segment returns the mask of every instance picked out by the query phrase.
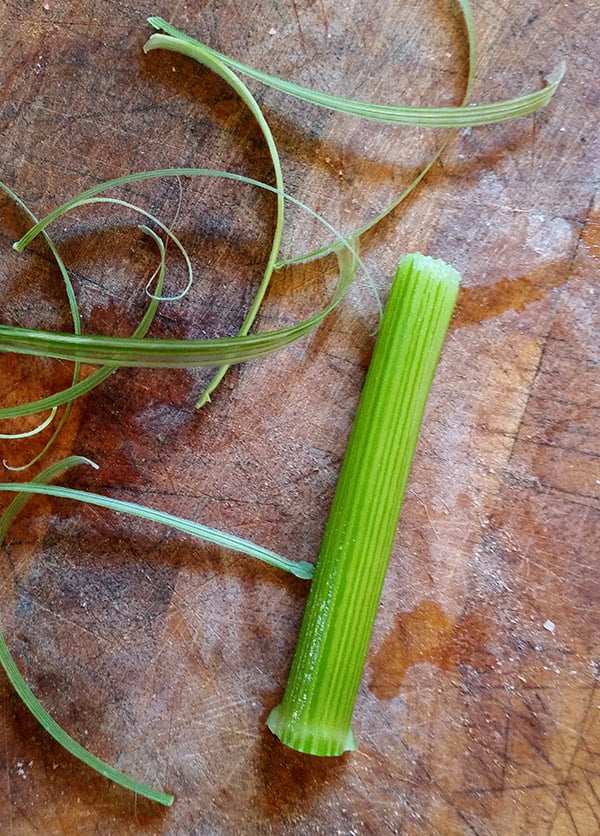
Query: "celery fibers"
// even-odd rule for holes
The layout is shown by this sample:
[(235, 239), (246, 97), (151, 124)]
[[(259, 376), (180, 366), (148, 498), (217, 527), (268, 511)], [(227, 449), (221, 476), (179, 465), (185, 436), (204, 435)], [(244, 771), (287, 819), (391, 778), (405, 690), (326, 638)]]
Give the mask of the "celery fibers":
[(284, 697), (267, 718), (268, 727), (285, 745), (312, 755), (334, 756), (357, 747), (350, 724), (399, 517), (402, 502), (428, 394), (458, 292), (459, 274), (445, 263), (416, 253), (401, 260), (391, 289), (351, 433), (324, 536)]

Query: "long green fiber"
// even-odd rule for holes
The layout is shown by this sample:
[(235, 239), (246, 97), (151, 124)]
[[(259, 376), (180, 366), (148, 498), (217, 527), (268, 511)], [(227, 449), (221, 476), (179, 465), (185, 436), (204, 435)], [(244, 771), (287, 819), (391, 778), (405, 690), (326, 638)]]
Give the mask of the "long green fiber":
[(315, 568), (308, 562), (291, 560), (234, 535), (228, 534), (184, 518), (134, 503), (124, 501), (92, 492), (73, 489), (55, 485), (41, 484), (33, 481), (28, 483), (0, 483), (0, 492), (10, 491), (25, 494), (38, 494), (73, 500), (100, 507), (119, 513), (124, 513), (169, 527), (223, 547), (258, 559), (274, 567), (291, 573), (300, 578), (311, 579)]
[[(167, 35), (201, 49), (206, 56), (283, 93), (331, 110), (366, 119), (396, 124), (411, 125), (434, 128), (460, 128), (499, 123), (532, 113), (544, 107), (553, 96), (565, 72), (565, 63), (560, 64), (546, 77), (547, 87), (528, 94), (489, 104), (449, 107), (410, 107), (364, 102), (316, 91), (250, 67), (211, 48), (190, 37), (159, 17), (149, 17), (149, 24)], [(151, 46), (154, 38), (162, 38), (158, 35), (152, 35), (147, 46)], [(464, 13), (467, 3), (460, 3)]]
[[(315, 568), (306, 561), (292, 561), (246, 540), (158, 510), (89, 492), (48, 484), (49, 481), (75, 466), (83, 464), (98, 467), (92, 461), (80, 456), (72, 456), (51, 465), (28, 483), (0, 483), (0, 492), (17, 492), (16, 496), (0, 516), (0, 547), (10, 526), (32, 495), (46, 495), (69, 499), (105, 508), (120, 513), (124, 513), (164, 525), (232, 550), (243, 553), (304, 579), (311, 579)], [(26, 706), (43, 727), (60, 745), (86, 765), (125, 788), (166, 806), (173, 804), (173, 796), (152, 788), (129, 777), (98, 758), (67, 734), (43, 707), (23, 678), (11, 654), (4, 637), (0, 631), (0, 663), (16, 692)]]
[[(27, 708), (47, 732), (67, 751), (86, 765), (121, 786), (135, 793), (165, 806), (172, 806), (174, 799), (172, 795), (155, 789), (135, 780), (111, 766), (94, 755), (70, 736), (62, 728), (43, 707), (33, 693), (20, 672), (11, 654), (2, 632), (0, 630), (0, 663), (17, 694)], [(16, 516), (24, 506), (36, 488), (40, 491), (47, 486), (46, 482), (74, 466), (81, 464), (96, 465), (88, 459), (78, 456), (72, 456), (50, 466), (25, 486), (17, 484), (3, 487), (10, 490), (19, 492), (0, 517), (0, 546), (2, 546), (7, 530)], [(24, 487), (30, 488), (27, 494), (23, 491)]]

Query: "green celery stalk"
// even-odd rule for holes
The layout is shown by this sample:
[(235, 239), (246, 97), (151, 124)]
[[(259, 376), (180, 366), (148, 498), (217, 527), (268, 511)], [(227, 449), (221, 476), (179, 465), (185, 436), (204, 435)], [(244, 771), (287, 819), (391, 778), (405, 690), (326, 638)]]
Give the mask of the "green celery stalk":
[(402, 502), (428, 394), (458, 292), (460, 276), (444, 262), (417, 253), (402, 258), (391, 289), (345, 455), (322, 544), (284, 697), (268, 716), (267, 726), (284, 744), (305, 753), (326, 756), (339, 755), (358, 746), (350, 724), (395, 535)]

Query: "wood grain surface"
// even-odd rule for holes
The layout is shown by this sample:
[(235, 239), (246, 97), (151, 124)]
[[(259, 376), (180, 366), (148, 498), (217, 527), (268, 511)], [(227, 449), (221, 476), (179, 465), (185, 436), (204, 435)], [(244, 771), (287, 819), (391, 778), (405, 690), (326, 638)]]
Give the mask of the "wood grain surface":
[[(417, 250), (447, 259), (465, 276), (459, 302), (431, 396), (355, 715), (359, 751), (337, 759), (315, 759), (286, 750), (263, 726), (267, 713), (281, 697), (307, 592), (306, 582), (152, 525), (62, 501), (34, 499), (12, 527), (1, 555), (0, 622), (23, 674), (47, 709), (72, 735), (115, 766), (177, 796), (170, 810), (136, 798), (84, 768), (44, 734), (0, 676), (0, 834), (441, 834), (591, 836), (600, 832), (600, 727), (598, 266), (600, 260), (598, 6), (594, 0), (561, 3), (476, 1), (479, 58), (473, 100), (483, 102), (540, 88), (543, 76), (564, 58), (568, 75), (547, 111), (509, 124), (458, 132), (422, 187), (364, 245), (371, 282), (361, 275), (346, 300), (311, 337), (278, 355), (234, 370), (206, 410), (193, 409), (209, 372), (121, 370), (76, 405), (51, 459), (75, 452), (96, 460), (101, 470), (72, 472), (66, 483), (161, 508), (246, 537), (294, 558), (315, 559), (373, 341), (378, 315), (373, 284), (384, 298), (401, 254)], [(465, 80), (465, 34), (454, 4), (313, 0), (186, 2), (112, 0), (0, 0), (0, 176), (39, 215), (96, 182), (136, 170), (187, 165), (222, 168), (269, 180), (272, 174), (261, 133), (224, 83), (188, 59), (160, 52), (143, 55), (147, 15), (159, 14), (211, 45), (261, 69), (329, 92), (382, 102), (447, 105), (460, 102)], [(346, 232), (368, 221), (406, 186), (440, 141), (439, 132), (379, 125), (329, 113), (252, 84), (280, 146), (288, 189)], [(151, 332), (156, 336), (206, 336), (236, 332), (268, 254), (274, 211), (271, 196), (215, 181), (170, 180), (132, 187), (125, 193), (176, 226), (198, 267), (194, 288), (186, 301), (164, 305)], [(130, 334), (145, 308), (144, 285), (157, 256), (124, 212), (90, 209), (61, 221), (53, 231), (75, 282), (86, 332)], [(28, 226), (22, 212), (0, 199), (0, 319), (6, 323), (65, 330), (70, 322), (60, 277), (41, 242), (21, 256), (10, 245)], [(305, 268), (285, 271), (274, 284), (258, 327), (279, 327), (317, 310), (331, 290), (332, 273)], [(0, 401), (4, 406), (47, 394), (69, 382), (70, 364), (0, 355)], [(297, 254), (328, 239), (300, 210), (290, 210), (283, 252)], [(0, 441), (2, 458), (18, 466), (39, 450), (44, 436), (20, 442)], [(169, 287), (180, 288), (184, 271), (173, 256)]]

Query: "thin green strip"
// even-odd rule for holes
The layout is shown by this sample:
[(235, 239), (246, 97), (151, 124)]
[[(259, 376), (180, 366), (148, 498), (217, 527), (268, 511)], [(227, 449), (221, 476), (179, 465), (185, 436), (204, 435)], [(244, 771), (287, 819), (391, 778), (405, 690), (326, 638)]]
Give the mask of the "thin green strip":
[[(10, 326), (0, 326), (0, 352), (11, 352), (100, 364), (115, 364), (120, 366), (177, 368), (200, 366), (209, 367), (243, 362), (265, 356), (295, 342), (312, 331), (341, 300), (347, 291), (359, 265), (369, 275), (358, 254), (356, 243), (338, 232), (329, 222), (300, 201), (287, 194), (283, 197), (303, 209), (327, 228), (339, 242), (341, 248), (337, 252), (339, 267), (338, 282), (331, 302), (317, 314), (290, 327), (269, 332), (226, 338), (195, 340), (153, 340), (53, 333)], [(255, 186), (277, 194), (277, 189), (264, 183), (235, 173), (193, 168), (176, 168), (142, 172), (124, 176), (94, 186), (55, 209), (33, 227), (13, 246), (20, 252), (51, 223), (63, 214), (90, 200), (103, 191), (138, 181), (169, 176), (201, 176), (218, 177)]]
[(286, 94), (331, 110), (367, 119), (389, 123), (435, 128), (461, 128), (495, 124), (533, 113), (547, 105), (554, 94), (564, 74), (566, 67), (563, 61), (546, 77), (547, 87), (529, 94), (489, 104), (438, 108), (426, 107), (412, 107), (375, 104), (332, 95), (310, 89), (255, 69), (226, 56), (190, 37), (159, 17), (151, 17), (147, 20), (155, 29), (199, 47), (208, 55), (237, 71)]
[(314, 567), (308, 562), (291, 560), (254, 544), (250, 541), (214, 529), (184, 518), (134, 503), (124, 501), (87, 491), (78, 490), (55, 485), (39, 484), (33, 481), (29, 483), (0, 483), (0, 491), (18, 491), (24, 494), (39, 494), (82, 502), (119, 513), (124, 513), (167, 526), (223, 547), (258, 559), (265, 563), (288, 572), (302, 579), (310, 579), (314, 573)]
[[(352, 236), (359, 240), (365, 234), (373, 229), (407, 199), (425, 178), (444, 152), (455, 130), (450, 129), (429, 161), (415, 178), (393, 202), (375, 217), (353, 232)], [(461, 105), (466, 106), (468, 102), (474, 80), (476, 65), (476, 39), (474, 22), (469, 0), (458, 0), (466, 30), (468, 50), (468, 61), (467, 76), (464, 94)], [(278, 268), (303, 262), (322, 257), (333, 251), (338, 245), (334, 242), (307, 253), (281, 261), (275, 266)]]
[[(154, 789), (125, 775), (95, 756), (66, 733), (43, 707), (23, 678), (12, 656), (2, 633), (0, 631), (0, 663), (17, 694), (28, 709), (45, 730), (64, 748), (83, 763), (119, 785), (135, 793), (165, 806), (172, 806), (174, 799), (173, 795)], [(11, 484), (10, 489), (19, 493), (0, 517), (0, 547), (12, 521), (29, 499), (29, 495), (22, 492), (23, 485)], [(53, 478), (71, 467), (84, 463), (97, 467), (89, 460), (75, 455), (48, 467), (29, 484), (41, 490), (45, 487), (44, 480)]]
[[(278, 150), (270, 128), (258, 104), (249, 89), (225, 64), (207, 53), (200, 45), (169, 36), (153, 35), (144, 46), (144, 51), (148, 52), (157, 49), (165, 49), (188, 56), (206, 66), (221, 77), (238, 95), (254, 117), (265, 139), (273, 167), (277, 197), (276, 219), (272, 245), (262, 279), (238, 333), (242, 335), (249, 333), (263, 301), (276, 266), (282, 239), (284, 223), (284, 208), (285, 204), (283, 175)], [(223, 365), (216, 372), (196, 404), (197, 409), (210, 402), (211, 395), (217, 388), (229, 369), (229, 365)]]
[(46, 418), (38, 425), (34, 428), (28, 431), (24, 431), (16, 433), (0, 433), (0, 439), (8, 439), (13, 440), (33, 437), (41, 432), (53, 422), (56, 412), (56, 407), (54, 407)]
[[(0, 419), (6, 419), (30, 415), (68, 403), (87, 393), (107, 379), (112, 373), (118, 369), (118, 365), (107, 365), (92, 373), (84, 379), (62, 391), (38, 400), (10, 407), (0, 408)], [(153, 238), (159, 250), (160, 258), (159, 266), (149, 281), (151, 283), (156, 277), (156, 292), (139, 324), (133, 333), (133, 338), (140, 339), (145, 336), (155, 316), (158, 304), (157, 298), (160, 294), (164, 283), (165, 263), (165, 250), (164, 243), (153, 230), (144, 226), (140, 226), (141, 231)]]
[(35, 718), (44, 728), (64, 749), (100, 774), (136, 794), (143, 796), (164, 806), (171, 806), (174, 800), (174, 796), (152, 788), (133, 779), (112, 767), (92, 754), (63, 730), (42, 706), (36, 698), (20, 673), (3, 636), (0, 631), (0, 662), (8, 678), (19, 697)]
[[(81, 332), (79, 309), (73, 286), (63, 261), (56, 247), (48, 233), (44, 230), (44, 237), (59, 270), (64, 284), (73, 325), (73, 329), (76, 334)], [(71, 407), (69, 402), (64, 410), (52, 435), (40, 452), (22, 467), (9, 469), (21, 470), (31, 466), (41, 459), (50, 448), (60, 433), (67, 420)], [(21, 198), (4, 183), (0, 182), (0, 188), (35, 224), (38, 220)], [(80, 375), (80, 364), (76, 362), (73, 367), (72, 378), (72, 384), (75, 385)], [(53, 404), (48, 408), (53, 409), (59, 405)], [(8, 468), (10, 467), (4, 460), (4, 465)]]
[[(90, 391), (110, 376), (119, 367), (106, 365), (81, 381), (76, 382), (80, 372), (80, 363), (76, 362), (73, 369), (72, 385), (63, 391), (39, 400), (6, 408), (0, 408), (0, 420), (30, 415), (50, 409), (53, 417), (58, 407), (66, 403), (67, 407), (62, 416), (52, 436), (39, 453), (24, 465), (16, 467), (3, 460), (4, 467), (12, 471), (21, 471), (30, 467), (45, 455), (56, 439), (66, 421), (72, 402), (78, 397)], [(158, 247), (160, 259), (159, 265), (148, 284), (156, 280), (156, 292), (133, 336), (138, 339), (144, 336), (152, 323), (158, 307), (158, 300), (164, 283), (165, 263), (165, 247), (158, 235), (151, 228), (141, 225), (140, 230), (152, 238)], [(43, 233), (58, 266), (66, 286), (76, 335), (81, 334), (77, 303), (67, 270), (55, 245), (45, 229)], [(121, 201), (103, 198), (95, 198), (100, 201), (118, 203), (139, 212), (159, 225), (182, 252), (191, 273), (191, 267), (187, 254), (173, 233), (152, 215), (144, 210)], [(37, 219), (20, 198), (8, 187), (0, 182), (0, 188), (37, 224)], [(37, 428), (36, 432), (46, 426), (47, 420)], [(14, 435), (0, 434), (0, 437), (18, 437)]]

